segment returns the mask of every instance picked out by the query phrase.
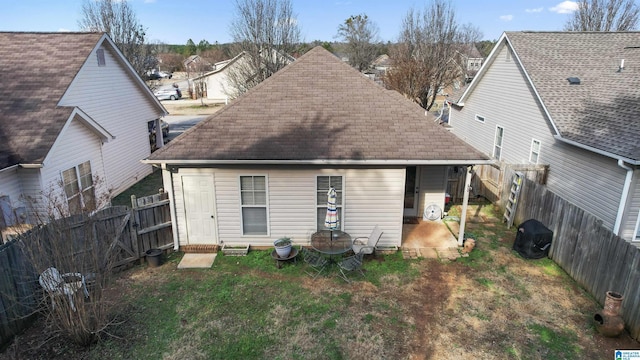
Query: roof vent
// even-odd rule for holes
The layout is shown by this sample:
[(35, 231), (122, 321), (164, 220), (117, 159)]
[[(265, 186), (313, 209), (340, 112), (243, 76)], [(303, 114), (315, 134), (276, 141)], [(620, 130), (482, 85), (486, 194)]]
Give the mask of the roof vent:
[(619, 67), (617, 71), (618, 72), (622, 72), (623, 69), (624, 71), (624, 64), (625, 60), (623, 59), (621, 59)]
[(570, 85), (580, 85), (581, 82), (579, 78), (577, 77), (569, 77), (567, 79)]

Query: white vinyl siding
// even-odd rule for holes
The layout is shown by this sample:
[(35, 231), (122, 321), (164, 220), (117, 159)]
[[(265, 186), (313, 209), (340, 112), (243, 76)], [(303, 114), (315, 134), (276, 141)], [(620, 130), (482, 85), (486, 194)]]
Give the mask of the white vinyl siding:
[(12, 200), (10, 201), (18, 207), (19, 200), (22, 196), (22, 190), (18, 175), (17, 168), (15, 168), (10, 170), (0, 171), (0, 196), (7, 196)]
[[(309, 245), (310, 236), (317, 230), (317, 177), (340, 174), (344, 178), (343, 200), (342, 229), (354, 237), (368, 235), (376, 224), (380, 225), (384, 232), (379, 244), (401, 246), (404, 184), (404, 168), (380, 169), (321, 169), (309, 167), (282, 168), (268, 170), (248, 168), (238, 169), (221, 168), (201, 169), (181, 169), (176, 173), (172, 173), (174, 190), (178, 238), (181, 245), (187, 245), (187, 235), (185, 229), (185, 217), (180, 178), (181, 174), (214, 174), (215, 201), (217, 233), (221, 244), (250, 244), (254, 246), (273, 246), (273, 240), (283, 236), (291, 237), (296, 244)], [(242, 235), (240, 189), (238, 176), (252, 173), (267, 176), (268, 212), (269, 235)]]
[(444, 211), (445, 193), (446, 190), (448, 170), (446, 166), (422, 166), (418, 168), (420, 172), (420, 191), (421, 197), (418, 209), (418, 216), (422, 217), (424, 213), (424, 209), (429, 205), (434, 204)]
[[(492, 156), (494, 150), (495, 126), (502, 126), (507, 135), (503, 142), (503, 148), (509, 150), (501, 152), (501, 160), (507, 163), (524, 164), (529, 163), (531, 138), (533, 137), (545, 144), (545, 153), (541, 154), (538, 164), (546, 164), (547, 148), (554, 140), (552, 130), (546, 121), (539, 105), (536, 101), (532, 90), (528, 85), (518, 67), (516, 62), (493, 61), (490, 65), (481, 79), (465, 102), (465, 106), (460, 110), (455, 106), (451, 108), (451, 117), (455, 118), (455, 125), (452, 132), (474, 147), (488, 156)], [(482, 116), (485, 120), (484, 124), (479, 122), (475, 118), (476, 114)], [(498, 55), (498, 59), (504, 58), (506, 51), (504, 47)], [(496, 99), (501, 99), (501, 106), (496, 106)]]
[[(92, 53), (60, 101), (60, 106), (77, 106), (115, 137), (103, 145), (104, 165), (106, 176), (105, 181), (108, 188), (112, 189), (112, 195), (117, 195), (152, 172), (152, 166), (139, 162), (150, 155), (147, 123), (160, 117), (161, 111), (158, 107), (154, 107), (151, 99), (143, 93), (149, 91), (144, 84), (135, 82), (125, 70), (124, 66), (115, 56), (114, 50), (104, 45)], [(105, 66), (98, 66), (96, 51), (104, 50)], [(76, 151), (83, 151), (79, 145)]]
[[(106, 204), (108, 197), (108, 189), (105, 182), (105, 175), (103, 171), (103, 165), (101, 147), (101, 141), (96, 134), (79, 121), (75, 119), (70, 121), (56, 141), (47, 157), (46, 166), (41, 169), (42, 173), (42, 188), (44, 198), (54, 199), (57, 195), (56, 189), (63, 180), (63, 172), (86, 162), (90, 162), (92, 177), (96, 184), (92, 184), (95, 188), (95, 198), (96, 202), (95, 206), (99, 208)], [(60, 189), (60, 195), (64, 196), (64, 189)], [(52, 209), (43, 209), (45, 212)]]
[[(625, 175), (624, 171), (617, 166), (616, 160), (575, 147), (555, 139), (553, 126), (544, 113), (532, 89), (516, 61), (497, 61), (489, 63), (485, 73), (471, 93), (462, 109), (452, 108), (457, 123), (451, 131), (471, 145), (488, 155), (492, 156), (495, 137), (495, 128), (498, 124), (504, 128), (503, 147), (500, 160), (512, 164), (528, 164), (531, 154), (531, 141), (532, 137), (546, 145), (538, 158), (538, 164), (549, 165), (547, 184), (548, 189), (592, 214), (602, 219), (605, 227), (612, 229), (618, 208)], [(485, 125), (475, 121), (475, 114), (482, 114), (485, 118)], [(504, 46), (497, 55), (497, 59), (505, 59), (507, 50)], [(505, 106), (495, 107), (495, 99), (500, 99)]]
[(267, 181), (265, 176), (240, 176), (240, 197), (242, 212), (242, 225), (243, 235), (268, 235), (268, 226)]
[(539, 154), (540, 156), (541, 145), (540, 141), (536, 140), (537, 139), (532, 139), (531, 145), (531, 149), (530, 153), (529, 162), (533, 164), (538, 164)]

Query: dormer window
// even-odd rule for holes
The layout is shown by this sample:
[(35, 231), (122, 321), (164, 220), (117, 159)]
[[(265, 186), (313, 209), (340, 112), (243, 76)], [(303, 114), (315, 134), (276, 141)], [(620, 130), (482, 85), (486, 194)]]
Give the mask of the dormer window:
[(103, 67), (101, 66), (106, 66), (105, 56), (104, 51), (104, 49), (98, 49), (96, 53), (97, 55), (98, 66)]

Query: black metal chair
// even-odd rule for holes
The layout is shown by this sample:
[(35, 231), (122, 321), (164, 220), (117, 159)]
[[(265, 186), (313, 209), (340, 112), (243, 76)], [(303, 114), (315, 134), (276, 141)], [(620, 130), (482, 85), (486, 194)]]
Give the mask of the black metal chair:
[(302, 247), (301, 250), (303, 257), (304, 261), (314, 270), (314, 273), (308, 272), (307, 270), (307, 274), (311, 275), (314, 279), (318, 277), (324, 270), (328, 264), (328, 260), (323, 256), (319, 253), (313, 250)]
[(365, 274), (362, 270), (363, 259), (365, 252), (361, 251), (356, 254), (345, 258), (338, 262), (338, 266), (340, 271), (340, 275), (345, 281), (349, 283), (351, 282), (347, 275), (347, 274), (358, 271), (364, 278)]

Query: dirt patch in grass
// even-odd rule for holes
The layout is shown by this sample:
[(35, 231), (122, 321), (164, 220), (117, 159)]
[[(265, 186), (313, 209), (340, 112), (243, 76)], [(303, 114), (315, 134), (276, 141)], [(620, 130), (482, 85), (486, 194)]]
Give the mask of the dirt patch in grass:
[[(268, 255), (230, 259), (220, 254), (212, 270), (176, 270), (178, 255), (159, 268), (137, 267), (122, 273), (108, 293), (116, 305), (117, 319), (125, 321), (114, 334), (120, 337), (109, 346), (98, 344), (88, 349), (79, 349), (52, 337), (40, 321), (22, 335), (1, 355), (0, 359), (90, 359), (108, 355), (112, 358), (125, 358), (128, 352), (136, 353), (136, 358), (153, 358), (142, 353), (138, 344), (153, 341), (164, 341), (168, 334), (176, 334), (174, 339), (166, 340), (161, 358), (174, 359), (238, 358), (233, 351), (247, 351), (243, 358), (366, 359), (595, 359), (611, 359), (615, 349), (640, 349), (640, 345), (625, 333), (617, 338), (605, 338), (596, 332), (592, 317), (602, 307), (550, 259), (525, 260), (511, 250), (514, 232), (495, 220), (489, 224), (472, 222), (468, 225), (478, 241), (469, 258), (461, 258), (453, 262), (428, 259), (409, 261), (408, 271), (399, 272), (380, 270), (397, 264), (385, 256), (366, 259), (367, 277), (347, 284), (331, 274), (313, 280), (299, 269), (303, 264), (291, 264), (277, 270)], [(153, 313), (158, 308), (175, 318), (175, 324), (169, 323), (165, 333), (150, 331), (140, 316), (141, 312)], [(280, 348), (265, 341), (283, 333), (287, 339)], [(251, 309), (237, 308), (235, 316), (224, 302), (240, 307), (250, 304)], [(416, 272), (410, 277), (404, 276), (406, 272)], [(373, 279), (373, 273), (383, 274)], [(218, 348), (227, 349), (218, 354)]]

